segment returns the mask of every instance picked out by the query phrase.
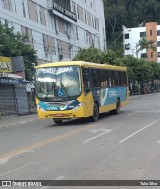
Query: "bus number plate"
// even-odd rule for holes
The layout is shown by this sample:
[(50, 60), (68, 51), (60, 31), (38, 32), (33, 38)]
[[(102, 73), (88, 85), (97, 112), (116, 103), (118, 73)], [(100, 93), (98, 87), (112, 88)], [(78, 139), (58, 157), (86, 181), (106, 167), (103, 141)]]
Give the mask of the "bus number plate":
[(64, 114), (56, 114), (56, 117), (64, 117)]

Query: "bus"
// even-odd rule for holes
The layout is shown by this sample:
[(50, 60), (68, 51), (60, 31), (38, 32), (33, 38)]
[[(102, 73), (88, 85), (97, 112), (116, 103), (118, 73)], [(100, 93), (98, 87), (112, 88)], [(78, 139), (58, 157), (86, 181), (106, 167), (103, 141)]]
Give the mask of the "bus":
[(52, 118), (56, 124), (61, 124), (63, 120), (75, 118), (88, 118), (93, 121), (97, 121), (100, 113), (111, 112), (115, 114), (119, 113), (121, 107), (125, 106), (128, 102), (128, 92), (127, 71), (126, 67), (115, 66), (104, 64), (100, 64), (81, 61), (71, 61), (69, 62), (58, 62), (43, 64), (36, 67), (35, 82), (36, 101), (38, 117), (43, 119), (44, 118)]

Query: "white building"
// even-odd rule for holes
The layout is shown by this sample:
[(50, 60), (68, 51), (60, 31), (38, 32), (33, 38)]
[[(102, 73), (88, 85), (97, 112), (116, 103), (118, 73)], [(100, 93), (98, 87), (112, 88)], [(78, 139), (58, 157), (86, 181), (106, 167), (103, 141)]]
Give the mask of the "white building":
[[(146, 23), (145, 26), (142, 26), (142, 25), (136, 28), (127, 28), (123, 26), (123, 37), (124, 51), (124, 55), (133, 55), (134, 57), (141, 58), (147, 58), (147, 60), (156, 62), (160, 63), (160, 25), (159, 25), (155, 22), (148, 22), (150, 23)], [(137, 54), (138, 47), (138, 45), (137, 47), (139, 41), (142, 37), (146, 37), (147, 40), (153, 40), (151, 41), (155, 42), (155, 47), (156, 45), (157, 49), (156, 51), (152, 51), (151, 49), (144, 49), (143, 51), (139, 51)]]
[(40, 64), (46, 62), (51, 62), (69, 60), (73, 58), (77, 54), (81, 48), (86, 48), (92, 45), (102, 50), (106, 50), (105, 24), (103, 0), (0, 0), (0, 18), (2, 23), (8, 22), (9, 26), (13, 26), (15, 31), (16, 32), (20, 31), (22, 33), (28, 35), (28, 43), (32, 45), (37, 52), (38, 62)]

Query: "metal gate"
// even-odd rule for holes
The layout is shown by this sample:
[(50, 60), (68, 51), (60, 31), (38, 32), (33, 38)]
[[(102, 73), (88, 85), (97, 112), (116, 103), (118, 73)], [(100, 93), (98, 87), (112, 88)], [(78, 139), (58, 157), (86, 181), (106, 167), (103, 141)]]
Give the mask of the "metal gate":
[(29, 111), (28, 106), (27, 95), (26, 88), (23, 86), (15, 86), (15, 92), (17, 107), (18, 114), (27, 114)]
[(16, 114), (16, 108), (14, 94), (14, 90), (13, 85), (8, 85), (0, 84), (0, 112), (4, 115)]

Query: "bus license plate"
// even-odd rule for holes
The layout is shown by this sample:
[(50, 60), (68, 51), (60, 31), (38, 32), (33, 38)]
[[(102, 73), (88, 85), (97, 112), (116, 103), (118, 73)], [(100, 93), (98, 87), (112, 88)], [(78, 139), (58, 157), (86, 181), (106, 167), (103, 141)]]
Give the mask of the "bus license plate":
[(64, 114), (56, 114), (56, 117), (64, 117)]

